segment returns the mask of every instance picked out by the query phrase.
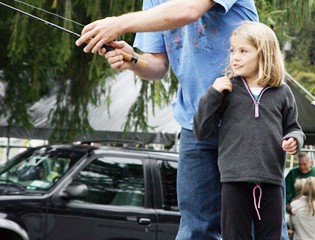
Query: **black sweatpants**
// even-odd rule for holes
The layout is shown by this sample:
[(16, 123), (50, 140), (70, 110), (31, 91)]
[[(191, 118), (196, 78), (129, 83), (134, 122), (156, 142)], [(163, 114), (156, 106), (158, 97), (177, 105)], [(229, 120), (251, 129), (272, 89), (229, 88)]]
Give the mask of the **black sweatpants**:
[[(257, 212), (255, 208), (253, 193), (256, 183), (236, 182), (230, 183), (223, 183), (222, 187), (221, 202), (221, 214), (222, 236), (223, 240), (251, 240), (251, 234), (252, 224), (254, 224), (255, 240), (280, 240), (281, 238), (282, 224), (283, 202), (281, 186), (271, 184), (261, 183), (260, 184), (262, 191), (259, 213), (261, 220), (259, 220)], [(258, 204), (260, 192), (258, 188), (256, 188), (255, 193), (257, 207)]]

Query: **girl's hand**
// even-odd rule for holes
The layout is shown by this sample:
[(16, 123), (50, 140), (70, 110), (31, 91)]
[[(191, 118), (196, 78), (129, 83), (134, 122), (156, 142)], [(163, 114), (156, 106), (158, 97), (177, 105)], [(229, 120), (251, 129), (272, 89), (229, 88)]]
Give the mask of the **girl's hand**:
[(297, 153), (297, 151), (298, 145), (296, 139), (292, 138), (287, 139), (283, 140), (282, 145), (283, 150), (287, 152), (288, 154), (293, 155)]
[(217, 91), (222, 93), (225, 89), (226, 90), (230, 92), (232, 92), (232, 85), (231, 80), (224, 76), (224, 77), (217, 78), (213, 84), (213, 86)]

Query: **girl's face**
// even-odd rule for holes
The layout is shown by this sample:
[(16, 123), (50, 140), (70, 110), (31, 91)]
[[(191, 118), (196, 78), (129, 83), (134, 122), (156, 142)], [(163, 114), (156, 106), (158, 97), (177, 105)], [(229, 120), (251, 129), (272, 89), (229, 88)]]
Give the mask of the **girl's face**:
[(243, 39), (236, 36), (232, 36), (231, 38), (230, 53), (230, 64), (233, 71), (235, 75), (240, 76), (241, 76), (246, 79), (247, 82), (253, 82), (258, 79), (258, 70), (259, 66), (258, 61), (257, 49), (251, 45), (246, 41)]

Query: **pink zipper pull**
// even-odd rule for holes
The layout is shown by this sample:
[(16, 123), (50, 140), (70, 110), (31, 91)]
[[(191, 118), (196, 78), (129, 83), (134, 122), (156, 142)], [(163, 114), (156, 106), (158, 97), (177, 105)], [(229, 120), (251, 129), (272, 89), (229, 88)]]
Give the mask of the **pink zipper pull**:
[(255, 109), (255, 118), (258, 118), (260, 116), (259, 112), (259, 108), (260, 100), (263, 94), (267, 89), (271, 88), (271, 86), (267, 86), (263, 88), (259, 95), (257, 101), (254, 97), (250, 89), (247, 84), (246, 80), (243, 78), (241, 78), (250, 96), (253, 101)]
[(257, 102), (254, 103), (255, 107), (255, 118), (258, 118), (259, 116), (259, 103)]

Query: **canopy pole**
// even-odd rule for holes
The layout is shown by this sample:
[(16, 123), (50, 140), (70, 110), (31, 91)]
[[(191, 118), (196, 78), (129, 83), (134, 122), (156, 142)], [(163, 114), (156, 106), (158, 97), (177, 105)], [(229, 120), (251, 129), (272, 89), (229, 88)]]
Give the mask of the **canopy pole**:
[(301, 89), (313, 100), (312, 105), (315, 105), (315, 97), (306, 89), (295, 79), (289, 74), (287, 72), (286, 74), (290, 79), (292, 81)]

